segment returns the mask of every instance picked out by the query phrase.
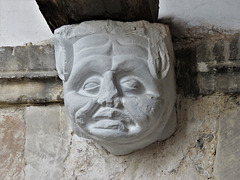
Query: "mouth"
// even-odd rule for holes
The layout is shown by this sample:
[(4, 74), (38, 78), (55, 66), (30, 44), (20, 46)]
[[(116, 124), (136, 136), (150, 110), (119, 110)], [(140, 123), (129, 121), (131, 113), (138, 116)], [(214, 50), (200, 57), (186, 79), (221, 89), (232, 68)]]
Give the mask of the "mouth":
[(119, 109), (111, 108), (100, 108), (92, 117), (95, 122), (93, 123), (92, 123), (91, 127), (96, 129), (109, 130), (127, 131), (126, 122), (130, 121), (128, 116), (120, 110)]
[(114, 130), (126, 131), (126, 129), (124, 125), (121, 121), (117, 120), (103, 119), (101, 120), (100, 120), (93, 124), (92, 127), (93, 128), (99, 129)]
[(115, 120), (120, 120), (118, 121), (124, 120), (125, 120), (125, 121), (129, 119), (127, 115), (120, 110), (111, 108), (103, 108), (105, 109), (100, 109), (93, 115), (93, 119), (96, 121), (104, 119)]
[(88, 131), (92, 134), (112, 134), (116, 135), (120, 133), (126, 133), (129, 131), (129, 127), (132, 127), (136, 125), (130, 116), (119, 109), (108, 107), (100, 107), (96, 112), (91, 115), (87, 115), (81, 111), (77, 112), (76, 117), (77, 124), (82, 128), (86, 129)]

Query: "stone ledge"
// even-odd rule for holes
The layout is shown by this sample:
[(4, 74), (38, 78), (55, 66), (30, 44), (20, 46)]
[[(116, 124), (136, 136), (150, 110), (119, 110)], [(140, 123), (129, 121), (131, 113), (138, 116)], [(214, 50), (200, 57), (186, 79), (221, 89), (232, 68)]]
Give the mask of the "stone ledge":
[(0, 79), (19, 79), (26, 78), (31, 79), (36, 78), (40, 79), (38, 78), (49, 78), (56, 77), (57, 79), (58, 75), (56, 70), (52, 70), (54, 71), (40, 71), (24, 72), (8, 72), (0, 73)]
[(22, 80), (14, 79), (10, 79), (0, 80), (0, 104), (4, 105), (5, 104), (14, 104), (37, 103), (48, 103), (59, 102), (63, 102), (63, 95), (62, 84), (60, 80), (55, 78), (48, 78), (44, 79), (20, 79)]

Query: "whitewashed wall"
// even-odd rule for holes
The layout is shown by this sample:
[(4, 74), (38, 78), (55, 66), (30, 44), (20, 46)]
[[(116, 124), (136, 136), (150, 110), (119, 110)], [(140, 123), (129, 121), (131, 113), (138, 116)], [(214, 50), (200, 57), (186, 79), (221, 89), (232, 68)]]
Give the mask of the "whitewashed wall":
[(12, 46), (23, 45), (28, 42), (35, 43), (47, 39), (52, 38), (52, 34), (47, 24), (39, 10), (37, 4), (34, 0), (0, 0), (0, 46)]
[(171, 18), (176, 23), (183, 23), (189, 26), (202, 26), (209, 27), (222, 28), (228, 30), (240, 30), (240, 0), (160, 0), (159, 19), (166, 18)]

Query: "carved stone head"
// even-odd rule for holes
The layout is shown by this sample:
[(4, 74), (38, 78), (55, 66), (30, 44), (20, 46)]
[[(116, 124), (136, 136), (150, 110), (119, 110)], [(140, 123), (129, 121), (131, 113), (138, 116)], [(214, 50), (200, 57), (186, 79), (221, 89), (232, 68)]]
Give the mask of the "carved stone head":
[(145, 21), (126, 23), (110, 21), (90, 21), (75, 25), (63, 26), (55, 31), (56, 42), (55, 47), (56, 63), (59, 76), (63, 82), (65, 106), (69, 115), (72, 125), (74, 131), (77, 135), (92, 139), (104, 147), (113, 154), (118, 155), (123, 155), (144, 147), (158, 140), (163, 140), (167, 138), (174, 132), (176, 124), (175, 110), (174, 106), (176, 96), (174, 74), (174, 60), (170, 34), (168, 29), (165, 25), (157, 24), (152, 24)]

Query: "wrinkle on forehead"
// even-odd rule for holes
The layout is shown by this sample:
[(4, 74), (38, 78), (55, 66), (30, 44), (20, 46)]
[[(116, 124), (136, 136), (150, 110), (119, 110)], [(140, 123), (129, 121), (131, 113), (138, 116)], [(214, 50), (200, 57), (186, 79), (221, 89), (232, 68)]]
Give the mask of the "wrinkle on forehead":
[(100, 34), (93, 34), (84, 37), (80, 39), (73, 45), (74, 51), (74, 57), (77, 57), (77, 60), (90, 56), (93, 56), (97, 54), (100, 55), (112, 56), (125, 55), (131, 55), (134, 57), (140, 57), (147, 60), (148, 56), (148, 41), (146, 38), (135, 35), (130, 35), (122, 36), (118, 35)]

